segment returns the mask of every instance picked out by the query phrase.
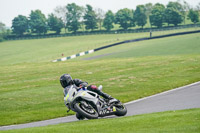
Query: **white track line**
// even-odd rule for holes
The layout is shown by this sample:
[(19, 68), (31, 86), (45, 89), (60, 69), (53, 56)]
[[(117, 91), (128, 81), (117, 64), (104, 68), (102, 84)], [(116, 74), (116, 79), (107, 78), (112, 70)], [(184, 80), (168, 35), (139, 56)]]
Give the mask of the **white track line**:
[(197, 84), (200, 84), (200, 81), (190, 84), (180, 87), (170, 90), (159, 93), (151, 96), (146, 97), (132, 101), (125, 103), (125, 105), (126, 105), (138, 102), (144, 100), (155, 97), (161, 95), (169, 93), (175, 91), (183, 89)]

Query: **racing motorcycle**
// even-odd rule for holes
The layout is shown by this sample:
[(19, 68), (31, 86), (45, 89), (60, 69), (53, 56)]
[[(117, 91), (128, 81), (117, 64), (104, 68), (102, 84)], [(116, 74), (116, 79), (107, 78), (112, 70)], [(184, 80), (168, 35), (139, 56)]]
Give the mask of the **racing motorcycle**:
[[(72, 86), (68, 86), (66, 90), (67, 92), (64, 98), (65, 104), (68, 108), (68, 112), (71, 110), (77, 113), (76, 114), (77, 119), (82, 120), (86, 118), (89, 119), (96, 119), (99, 117), (103, 117), (111, 115), (122, 116), (126, 115), (127, 111), (126, 107), (118, 100), (117, 99), (113, 99), (109, 100), (101, 98), (97, 93), (87, 90), (87, 88), (86, 87), (77, 89), (78, 88), (74, 85), (70, 85)], [(102, 86), (99, 86), (98, 89), (102, 90)]]

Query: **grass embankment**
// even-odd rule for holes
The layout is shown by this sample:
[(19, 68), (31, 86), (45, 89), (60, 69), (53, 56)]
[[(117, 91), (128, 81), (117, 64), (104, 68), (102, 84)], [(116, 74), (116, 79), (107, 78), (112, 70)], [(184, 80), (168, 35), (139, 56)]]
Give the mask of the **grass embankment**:
[[(64, 73), (70, 73), (73, 77), (88, 81), (89, 83), (98, 85), (102, 84), (104, 87), (104, 91), (119, 99), (124, 102), (130, 101), (136, 99), (154, 94), (200, 80), (200, 54), (199, 38), (198, 34), (181, 36), (181, 38), (186, 40), (179, 43), (181, 41), (180, 37), (172, 37), (168, 38), (170, 43), (163, 43), (162, 39), (154, 40), (148, 45), (149, 41), (144, 41), (140, 43), (140, 46), (136, 44), (137, 51), (141, 51), (137, 54), (147, 50), (153, 50), (157, 48), (155, 51), (151, 51), (152, 54), (137, 58), (132, 58), (136, 56), (129, 54), (132, 52), (127, 52), (127, 58), (117, 58), (122, 56), (120, 55), (114, 58), (107, 58), (103, 60), (84, 61), (79, 59), (64, 62), (54, 63), (49, 62), (53, 50), (57, 49), (57, 45), (60, 40), (60, 45), (59, 49), (70, 51), (64, 43), (62, 43), (63, 39), (69, 40), (72, 39), (70, 44), (75, 44), (79, 42), (80, 49), (85, 47), (81, 45), (80, 39), (85, 44), (88, 42), (92, 43), (97, 36), (90, 36), (95, 37), (84, 41), (83, 37), (71, 38), (59, 38), (53, 39), (29, 40), (34, 44), (28, 45), (29, 41), (15, 41), (5, 42), (0, 44), (0, 60), (2, 64), (0, 68), (0, 125), (16, 124), (48, 119), (62, 116), (66, 116), (66, 108), (63, 103), (62, 90), (59, 81), (60, 75)], [(122, 49), (122, 44), (119, 49), (126, 51), (133, 49), (134, 51), (134, 45)], [(170, 54), (157, 54), (157, 52), (161, 51), (164, 49)], [(39, 47), (38, 51), (46, 51), (47, 54), (34, 52)], [(103, 42), (107, 39), (102, 40), (101, 35), (98, 40)], [(24, 63), (26, 56), (29, 63)], [(40, 60), (38, 58), (43, 55), (45, 57)], [(34, 56), (27, 56), (28, 52)], [(161, 42), (164, 46), (164, 47), (159, 46)], [(29, 48), (34, 47), (32, 52)], [(23, 50), (18, 54), (18, 50)], [(98, 51), (102, 53), (107, 51)], [(4, 54), (6, 50), (8, 54)], [(59, 54), (55, 52), (53, 55)], [(50, 42), (49, 44), (45, 42)], [(179, 50), (179, 52), (174, 52)]]
[(89, 83), (98, 85), (102, 84), (104, 87), (104, 91), (119, 99), (123, 102), (129, 101), (154, 94), (194, 82), (199, 81), (200, 69), (200, 56), (194, 56), (178, 56), (138, 58), (118, 59), (96, 60), (91, 62), (89, 61), (81, 61), (77, 63), (76, 61), (55, 63), (45, 63), (23, 64), (1, 67), (0, 70), (1, 74), (0, 79), (1, 83), (0, 88), (0, 125), (5, 125), (22, 123), (53, 118), (67, 115), (66, 108), (63, 103), (62, 89), (59, 83), (59, 76), (64, 73), (69, 72), (75, 78), (80, 78), (89, 82)]
[[(139, 38), (148, 37), (149, 37), (149, 32), (144, 32), (146, 33), (132, 33), (122, 34), (94, 35), (82, 36), (66, 37), (54, 38), (42, 39), (26, 40), (12, 41), (8, 41), (1, 43), (0, 44), (0, 65), (4, 65), (20, 63), (29, 62), (49, 62), (55, 59), (62, 58), (62, 53), (66, 58), (66, 56), (70, 56), (77, 53), (89, 50), (114, 43), (126, 40)], [(187, 31), (198, 30), (200, 29), (200, 27), (196, 28), (180, 29), (168, 31), (161, 31), (153, 32), (153, 36), (162, 35), (172, 33)]]
[(89, 50), (112, 43), (133, 38), (138, 38), (142, 37), (147, 36), (148, 33), (139, 33), (137, 34), (125, 34), (103, 35), (94, 35), (74, 37), (66, 37), (54, 38), (42, 39), (26, 40), (12, 41), (8, 41), (1, 43), (0, 44), (0, 65), (4, 65), (20, 63), (29, 62), (50, 62), (55, 59), (63, 57), (60, 55), (64, 54), (64, 56), (70, 56), (77, 53)]
[(73, 133), (103, 133), (101, 132), (110, 133), (144, 133), (158, 133), (162, 132), (185, 133), (196, 133), (200, 131), (200, 124), (199, 126), (200, 120), (200, 109), (190, 109), (192, 110), (172, 111), (165, 112), (159, 113), (147, 114), (121, 118), (107, 119), (92, 120), (84, 121), (80, 121), (71, 123), (67, 123), (42, 127), (30, 128), (26, 129), (14, 130), (6, 131), (2, 131), (2, 133), (25, 133), (29, 132), (34, 133), (47, 133), (51, 132), (58, 133), (64, 132)]
[(153, 40), (141, 41), (139, 42), (127, 43), (109, 48), (96, 52), (92, 54), (81, 57), (81, 59), (85, 59), (85, 58), (97, 56), (102, 55), (107, 55), (105, 56), (100, 57), (104, 59), (110, 58), (108, 59), (114, 58), (118, 58), (137, 57), (145, 57), (149, 58), (146, 56), (161, 56), (176, 55), (195, 54), (200, 54), (200, 33), (196, 33), (196, 34), (185, 35), (170, 37)]

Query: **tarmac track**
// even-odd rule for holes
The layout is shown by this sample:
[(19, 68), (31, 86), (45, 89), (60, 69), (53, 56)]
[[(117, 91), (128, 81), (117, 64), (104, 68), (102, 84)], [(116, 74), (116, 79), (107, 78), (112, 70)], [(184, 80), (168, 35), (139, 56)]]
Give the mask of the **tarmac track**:
[[(181, 87), (171, 90), (154, 95), (130, 102), (129, 102), (125, 104), (128, 110), (128, 112), (126, 116), (130, 116), (134, 115), (150, 113), (157, 112), (169, 111), (187, 109), (196, 108), (200, 108), (200, 81), (195, 83)], [(63, 123), (78, 121), (74, 115), (70, 116), (53, 119), (35, 122), (23, 124), (4, 126), (0, 126), (0, 130), (6, 130), (17, 129), (35, 127), (45, 126), (49, 125), (53, 125)], [(117, 116), (111, 116), (111, 118), (115, 117)]]

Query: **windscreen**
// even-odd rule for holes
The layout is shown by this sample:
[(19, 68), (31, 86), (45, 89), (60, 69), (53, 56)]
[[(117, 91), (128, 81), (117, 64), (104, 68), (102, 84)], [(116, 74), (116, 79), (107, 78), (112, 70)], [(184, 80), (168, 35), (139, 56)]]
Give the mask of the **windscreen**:
[(63, 91), (65, 97), (67, 95), (69, 91), (72, 86), (72, 85), (65, 87)]

